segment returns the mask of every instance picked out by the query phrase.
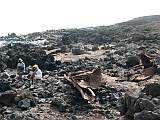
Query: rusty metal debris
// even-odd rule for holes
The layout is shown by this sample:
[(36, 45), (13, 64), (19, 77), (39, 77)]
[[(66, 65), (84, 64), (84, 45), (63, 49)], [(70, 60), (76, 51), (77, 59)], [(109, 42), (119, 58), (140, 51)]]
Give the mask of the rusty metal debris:
[(144, 80), (150, 77), (156, 73), (157, 66), (152, 66), (148, 68), (142, 73), (138, 73), (128, 74), (128, 76), (127, 76), (129, 81), (139, 81)]
[(101, 79), (102, 77), (101, 72), (99, 68), (95, 69), (91, 71), (77, 72), (76, 72), (69, 74), (69, 76), (68, 78), (65, 74), (64, 76), (67, 80), (73, 84), (75, 88), (76, 87), (79, 90), (81, 94), (84, 99), (88, 100), (88, 102), (92, 102), (90, 101), (94, 100), (95, 96), (95, 94), (93, 90), (91, 89), (97, 89), (100, 85), (101, 87)]
[(47, 53), (45, 54), (54, 54), (62, 50), (61, 49), (61, 48), (57, 49), (49, 50), (43, 50)]
[(144, 67), (145, 68), (146, 68), (152, 65), (151, 58), (148, 56), (142, 53), (141, 54), (141, 58), (140, 56), (142, 63), (142, 64)]
[(127, 76), (127, 80), (132, 81), (139, 81), (144, 80), (150, 77), (156, 73), (157, 69), (157, 65), (153, 65), (153, 62), (152, 62), (150, 57), (149, 56), (142, 53), (141, 54), (141, 58), (140, 56), (142, 64), (142, 65), (133, 66), (133, 67), (128, 70), (134, 70), (139, 68), (143, 68), (146, 70), (142, 73), (129, 73)]

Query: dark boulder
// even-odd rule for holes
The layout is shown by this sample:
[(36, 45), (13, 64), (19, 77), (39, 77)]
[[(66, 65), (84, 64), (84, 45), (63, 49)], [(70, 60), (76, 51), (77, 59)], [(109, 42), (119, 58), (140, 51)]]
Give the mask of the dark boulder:
[(10, 84), (11, 83), (5, 80), (4, 81), (0, 81), (0, 92), (4, 92), (8, 90), (11, 90)]
[(132, 67), (136, 65), (139, 65), (140, 63), (140, 61), (138, 57), (136, 56), (131, 56), (127, 58), (126, 65), (128, 67)]
[(72, 54), (77, 55), (81, 55), (84, 51), (82, 49), (78, 48), (73, 48), (72, 50)]
[(133, 41), (137, 41), (137, 42), (141, 40), (145, 40), (145, 36), (143, 34), (139, 34), (133, 33), (131, 36)]
[(149, 100), (144, 98), (141, 98), (137, 100), (134, 106), (134, 111), (137, 112), (144, 111), (142, 110), (153, 111), (154, 109), (154, 103), (153, 102)]
[(7, 63), (6, 64), (8, 68), (15, 68), (16, 66), (15, 62), (13, 65), (13, 59), (9, 58), (5, 59), (7, 60)]
[(6, 91), (6, 92), (0, 95), (0, 104), (7, 106), (11, 106), (14, 102), (14, 100), (17, 94), (15, 92), (11, 91)]
[(144, 110), (144, 111), (137, 113), (134, 114), (134, 120), (159, 120), (160, 119), (160, 115), (151, 111), (148, 111)]
[(32, 94), (29, 90), (25, 89), (20, 91), (19, 90), (19, 94), (18, 92), (17, 95), (14, 100), (17, 104), (18, 103), (22, 100), (26, 98), (31, 99), (33, 99), (33, 95)]
[(34, 107), (39, 103), (37, 99), (34, 98), (30, 100), (30, 107)]
[(121, 115), (124, 115), (129, 118), (133, 118), (134, 112), (134, 105), (137, 100), (139, 96), (134, 94), (131, 92), (126, 92), (125, 97), (122, 97), (118, 100), (117, 105), (117, 106), (119, 110)]
[(61, 103), (59, 109), (60, 112), (66, 112), (66, 110), (68, 106), (67, 104), (63, 103)]
[(146, 93), (147, 95), (151, 95), (151, 96), (155, 97), (160, 95), (160, 84), (156, 83), (151, 83), (147, 85), (146, 88)]
[(20, 108), (22, 109), (20, 110), (25, 110), (29, 109), (30, 105), (30, 99), (26, 98), (22, 99), (24, 100), (19, 101), (18, 105), (19, 107)]
[(0, 62), (0, 71), (3, 72), (4, 72), (4, 71), (6, 67), (6, 66), (1, 60)]
[(2, 73), (1, 77), (2, 79), (6, 79), (10, 77), (10, 76), (7, 72), (3, 72), (5, 73)]
[(92, 52), (93, 51), (99, 50), (98, 45), (94, 45), (92, 48)]
[(55, 62), (45, 62), (44, 65), (40, 65), (42, 69), (49, 70), (49, 71), (56, 70), (58, 69)]
[(71, 42), (71, 40), (69, 36), (63, 36), (62, 39), (62, 43), (65, 45), (69, 45)]

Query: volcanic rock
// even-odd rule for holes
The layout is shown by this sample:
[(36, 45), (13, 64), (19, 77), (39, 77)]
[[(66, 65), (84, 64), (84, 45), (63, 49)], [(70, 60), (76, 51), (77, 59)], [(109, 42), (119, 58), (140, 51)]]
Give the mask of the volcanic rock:
[(22, 109), (20, 110), (25, 110), (29, 109), (30, 105), (30, 99), (26, 98), (24, 98), (24, 99), (18, 102), (18, 106)]
[(10, 82), (6, 80), (4, 80), (2, 81), (1, 79), (0, 84), (0, 92), (4, 92), (8, 90), (9, 90), (13, 89), (10, 87)]
[(5, 106), (11, 106), (14, 102), (14, 100), (17, 94), (15, 92), (11, 91), (7, 91), (3, 93), (0, 95), (0, 104), (1, 104)]
[(126, 64), (128, 67), (132, 67), (136, 65), (139, 65), (140, 63), (140, 61), (138, 57), (134, 56), (131, 56), (127, 58)]
[(146, 94), (149, 95), (154, 96), (152, 97), (160, 96), (160, 84), (156, 83), (151, 83), (147, 85), (146, 88)]
[(144, 111), (137, 113), (134, 114), (134, 120), (158, 120), (160, 117), (160, 115), (151, 111), (148, 111), (144, 110)]
[(10, 76), (7, 72), (3, 72), (5, 73), (2, 73), (1, 78), (3, 79), (11, 77)]

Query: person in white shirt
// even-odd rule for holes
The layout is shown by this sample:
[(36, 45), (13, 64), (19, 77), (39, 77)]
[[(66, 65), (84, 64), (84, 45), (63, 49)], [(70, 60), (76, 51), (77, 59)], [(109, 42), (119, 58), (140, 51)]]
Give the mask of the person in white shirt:
[(32, 84), (33, 84), (33, 80), (36, 79), (41, 79), (42, 77), (42, 73), (40, 69), (39, 70), (38, 65), (34, 65), (33, 67), (34, 71), (30, 78), (32, 80)]
[(25, 64), (21, 58), (18, 59), (17, 69), (17, 73), (19, 76), (20, 81), (22, 82), (22, 75), (25, 71)]

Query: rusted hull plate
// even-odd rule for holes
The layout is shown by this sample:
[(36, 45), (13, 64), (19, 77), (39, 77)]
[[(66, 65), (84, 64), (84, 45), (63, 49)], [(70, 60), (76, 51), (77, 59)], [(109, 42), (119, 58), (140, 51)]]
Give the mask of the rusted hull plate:
[(131, 81), (141, 81), (147, 79), (156, 73), (157, 67), (156, 66), (152, 66), (148, 68), (145, 70), (146, 71), (141, 74), (134, 74), (128, 77), (128, 80)]
[[(93, 71), (79, 72), (77, 72), (69, 74), (69, 76), (68, 78), (65, 74), (64, 76), (67, 80), (73, 84), (75, 88), (76, 87), (79, 90), (83, 98), (89, 101), (90, 103), (95, 97), (95, 95), (92, 89), (97, 89), (100, 85), (101, 87), (101, 80), (102, 78), (100, 69), (94, 69)], [(84, 92), (83, 88), (84, 89), (88, 90), (87, 94), (86, 92)], [(89, 95), (88, 93), (89, 92)]]
[(142, 65), (146, 68), (152, 65), (152, 63), (149, 56), (145, 55), (146, 54), (141, 53), (141, 57)]

